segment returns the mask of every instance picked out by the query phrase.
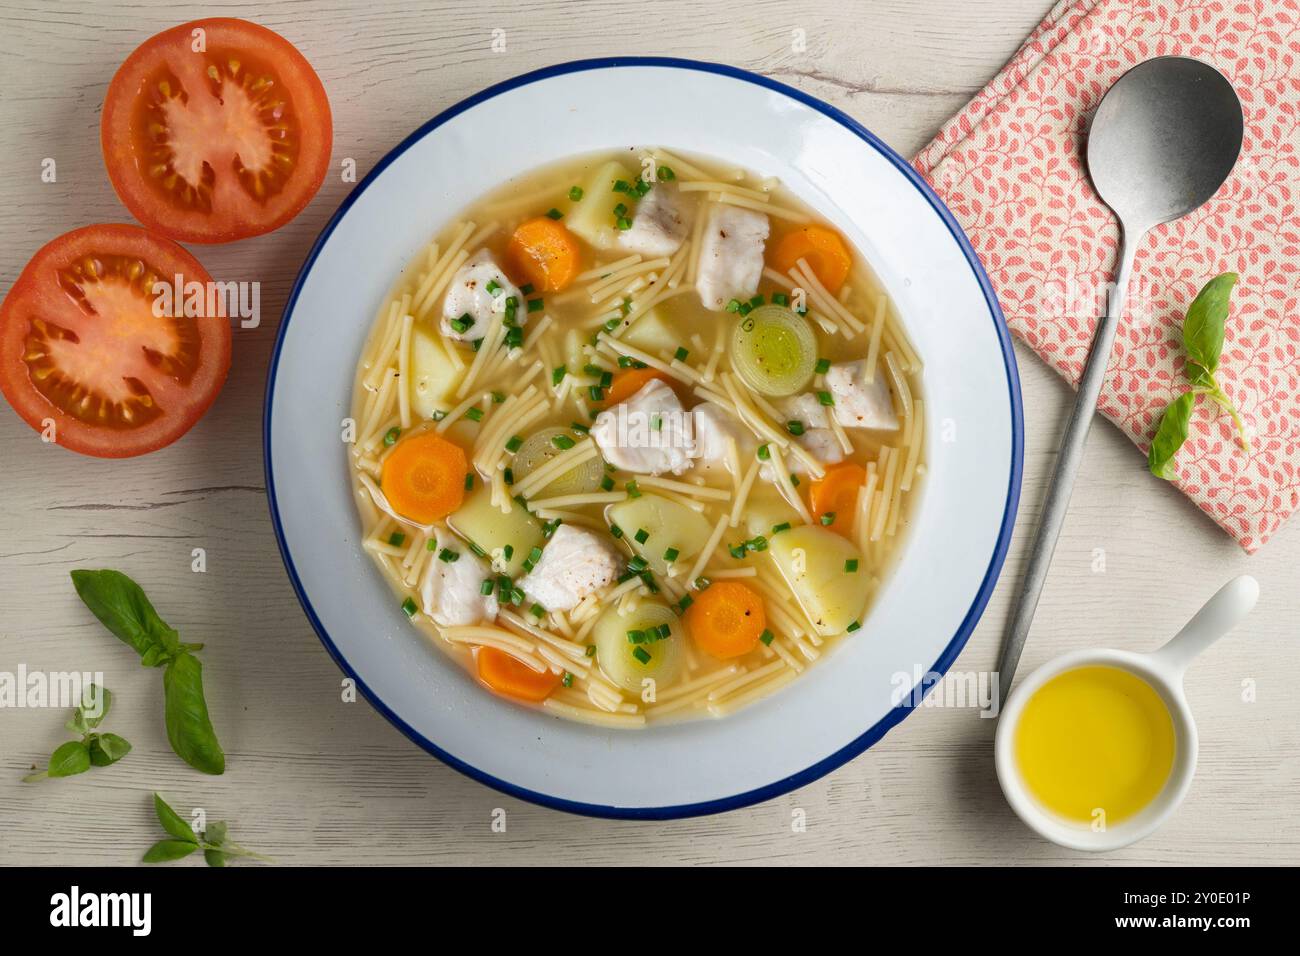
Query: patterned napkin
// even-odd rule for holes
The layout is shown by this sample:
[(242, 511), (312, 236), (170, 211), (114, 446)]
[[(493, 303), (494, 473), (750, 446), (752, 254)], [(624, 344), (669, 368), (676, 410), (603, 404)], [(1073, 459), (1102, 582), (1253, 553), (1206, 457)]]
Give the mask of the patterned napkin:
[(1181, 351), (1181, 319), (1186, 306), (1208, 279), (1225, 270), (1239, 273), (1217, 378), (1242, 414), (1252, 438), (1249, 455), (1235, 441), (1232, 419), (1204, 400), (1198, 404), (1189, 439), (1176, 458), (1176, 485), (1249, 553), (1257, 550), (1300, 504), (1300, 88), (1300, 0), (1061, 0), (997, 77), (963, 109), (914, 160), (963, 224), (994, 283), (1011, 330), (1070, 382), (1078, 383), (1117, 257), (1118, 225), (1088, 183), (1081, 158), (1087, 123), (1102, 94), (1129, 68), (1155, 55), (1178, 54), (1212, 63), (1232, 81), (1245, 110), (1245, 142), (1236, 169), (1215, 197), (1194, 215), (1150, 232), (1137, 254), (1135, 275), (1100, 402), (1101, 411), (1145, 451), (1167, 402), (1185, 388)]

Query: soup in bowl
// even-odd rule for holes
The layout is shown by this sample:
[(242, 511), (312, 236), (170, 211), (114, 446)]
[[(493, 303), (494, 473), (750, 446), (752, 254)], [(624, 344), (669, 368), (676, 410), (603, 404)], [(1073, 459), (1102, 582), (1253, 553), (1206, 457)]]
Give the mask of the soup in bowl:
[(410, 621), (492, 693), (561, 717), (618, 728), (728, 714), (785, 686), (862, 628), (903, 535), (925, 471), (921, 361), (898, 311), (865, 258), (839, 231), (770, 177), (710, 158), (652, 146), (576, 156), (514, 178), (461, 211), (404, 270), (380, 309), (357, 365), (347, 455), (366, 548)]

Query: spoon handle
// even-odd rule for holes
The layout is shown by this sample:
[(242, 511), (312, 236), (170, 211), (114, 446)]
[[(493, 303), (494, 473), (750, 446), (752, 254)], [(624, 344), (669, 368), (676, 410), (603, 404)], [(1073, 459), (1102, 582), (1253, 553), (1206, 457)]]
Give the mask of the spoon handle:
[(1080, 381), (1076, 398), (1060, 444), (1056, 466), (1048, 486), (1041, 519), (1032, 546), (1023, 584), (1002, 645), (998, 666), (998, 676), (1001, 700), (1005, 701), (1028, 634), (1067, 510), (1074, 482), (1081, 463), (1088, 433), (1096, 411), (1120, 317), (1123, 311), (1134, 260), (1135, 248), (1144, 233), (1130, 234), (1125, 229), (1120, 252), (1119, 266), (1109, 300), (1107, 313), (1098, 323), (1090, 353)]
[(1241, 575), (1228, 582), (1198, 611), (1178, 633), (1151, 656), (1181, 674), (1192, 660), (1216, 641), (1234, 629), (1252, 610), (1258, 599), (1260, 590), (1257, 580), (1249, 575)]

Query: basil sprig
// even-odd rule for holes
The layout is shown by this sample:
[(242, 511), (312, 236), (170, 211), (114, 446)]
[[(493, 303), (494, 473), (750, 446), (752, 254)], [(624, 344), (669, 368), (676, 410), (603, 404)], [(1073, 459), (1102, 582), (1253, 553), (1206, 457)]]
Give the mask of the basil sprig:
[(130, 743), (114, 733), (99, 733), (96, 729), (107, 715), (112, 699), (111, 693), (105, 688), (91, 684), (83, 689), (82, 701), (65, 724), (66, 729), (80, 736), (57, 747), (51, 755), (46, 769), (28, 774), (22, 778), (23, 782), (34, 782), (45, 779), (71, 776), (85, 772), (92, 766), (105, 767), (117, 762), (132, 749)]
[(194, 654), (203, 644), (182, 643), (178, 632), (162, 620), (139, 585), (126, 575), (114, 570), (72, 570), (71, 576), (78, 594), (97, 619), (112, 633), (139, 654), (143, 666), (163, 668), (165, 722), (168, 739), (175, 753), (194, 768), (209, 774), (223, 774), (226, 758), (210, 721), (203, 690), (201, 664)]
[(224, 822), (212, 823), (200, 834), (155, 792), (154, 797), (155, 814), (169, 837), (154, 843), (142, 858), (145, 863), (167, 862), (180, 859), (202, 850), (206, 861), (210, 866), (223, 867), (229, 860), (241, 857), (256, 859), (266, 862), (275, 862), (270, 858), (246, 849), (228, 840), (228, 825)]
[(1240, 415), (1215, 378), (1223, 346), (1232, 290), (1239, 277), (1234, 273), (1223, 273), (1210, 280), (1202, 289), (1187, 310), (1182, 331), (1186, 373), (1193, 387), (1177, 397), (1164, 411), (1149, 450), (1148, 465), (1151, 472), (1162, 479), (1170, 480), (1176, 477), (1173, 459), (1187, 438), (1195, 404), (1204, 395), (1232, 416), (1243, 450), (1249, 452), (1249, 442)]

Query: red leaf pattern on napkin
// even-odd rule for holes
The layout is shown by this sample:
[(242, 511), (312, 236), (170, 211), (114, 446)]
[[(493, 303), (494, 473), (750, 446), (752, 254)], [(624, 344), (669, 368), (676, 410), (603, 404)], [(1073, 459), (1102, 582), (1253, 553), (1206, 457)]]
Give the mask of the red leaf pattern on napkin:
[(1088, 122), (1099, 100), (1118, 77), (1142, 60), (1161, 55), (1187, 55), (1212, 63), (1229, 78), (1242, 101), (1246, 119), (1242, 156), (1220, 192), (1196, 214), (1148, 233), (1137, 255), (1135, 274), (1101, 399), (1101, 411), (1145, 450), (1166, 404), (1187, 386), (1182, 370), (1181, 319), (1186, 306), (1208, 279), (1223, 271), (1240, 272), (1217, 378), (1241, 412), (1253, 439), (1249, 456), (1239, 449), (1230, 417), (1203, 400), (1196, 412), (1191, 436), (1176, 459), (1176, 485), (1248, 551), (1255, 552), (1300, 505), (1300, 111), (1300, 0), (1245, 0), (1235, 3), (1188, 0), (1061, 0), (994, 80), (967, 105), (914, 160), (962, 223), (991, 277), (1012, 331), (1072, 384), (1079, 379), (1115, 263), (1118, 231), (1112, 215), (1090, 187), (1081, 158)]

